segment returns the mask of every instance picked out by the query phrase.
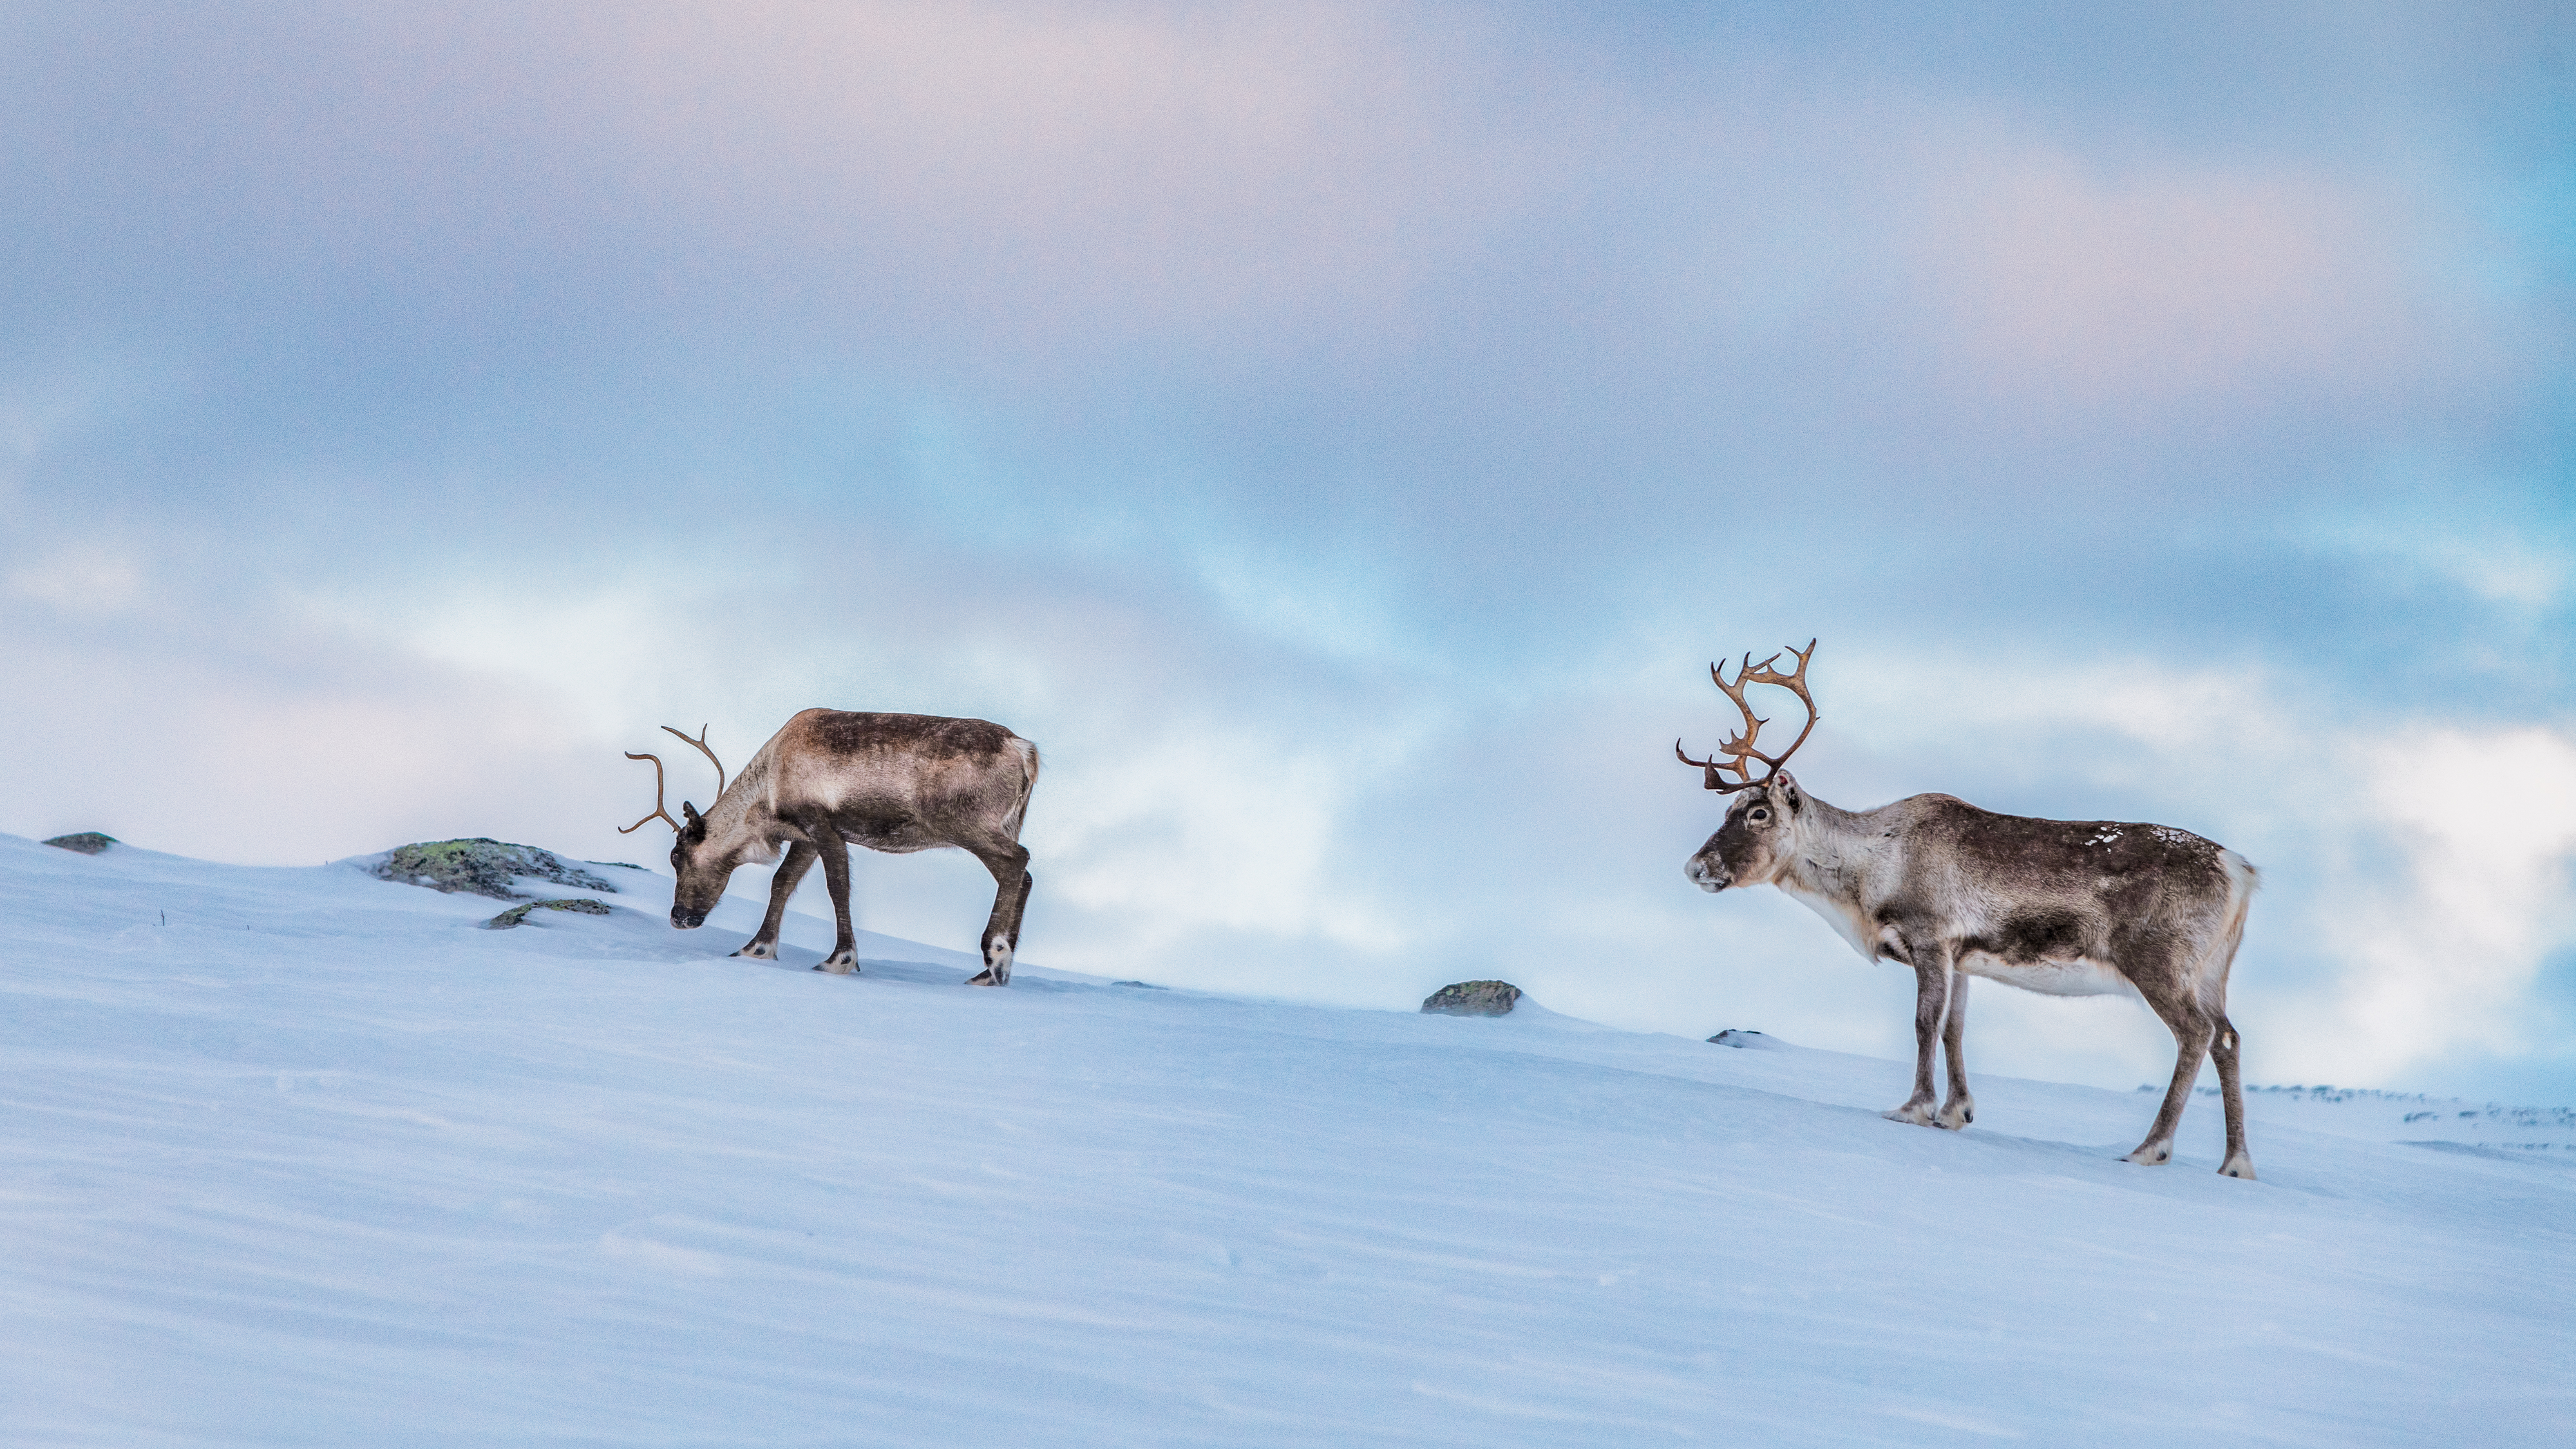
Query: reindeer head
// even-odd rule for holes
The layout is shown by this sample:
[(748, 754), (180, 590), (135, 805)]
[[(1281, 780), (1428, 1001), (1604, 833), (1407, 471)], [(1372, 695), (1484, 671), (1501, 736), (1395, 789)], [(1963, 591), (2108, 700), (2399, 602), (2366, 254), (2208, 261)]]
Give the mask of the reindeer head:
[[(670, 818), (665, 807), (663, 765), (657, 754), (628, 752), (626, 758), (652, 761), (656, 770), (656, 810), (619, 832), (629, 833), (660, 817), (676, 831), (670, 859), (677, 881), (670, 921), (678, 929), (697, 929), (722, 896), (733, 869), (742, 862), (731, 853), (710, 847), (708, 822), (689, 801), (683, 801), (684, 822)], [(705, 741), (706, 727), (702, 725), (700, 736), (694, 739), (667, 725), (663, 729), (704, 752), (718, 771), (718, 798), (725, 789), (725, 769)]]
[[(1803, 677), (1817, 645), (1813, 639), (1805, 651), (1786, 649), (1799, 660), (1795, 670), (1785, 675), (1773, 669), (1779, 653), (1754, 666), (1747, 654), (1739, 665), (1737, 678), (1730, 684), (1720, 666), (1711, 665), (1712, 678), (1737, 707), (1745, 722), (1742, 732), (1726, 741), (1707, 760), (1693, 760), (1676, 744), (1677, 757), (1704, 770), (1704, 788), (1734, 795), (1721, 827), (1686, 864), (1686, 876), (1707, 891), (1772, 882), (1789, 856), (1788, 838), (1808, 803), (1784, 763), (1805, 741), (1819, 717)], [(1756, 716), (1744, 694), (1751, 684), (1768, 684), (1790, 689), (1804, 704), (1808, 718), (1797, 739), (1775, 757), (1756, 748), (1761, 727), (1769, 721)], [(1759, 760), (1766, 772), (1756, 778), (1750, 766)]]

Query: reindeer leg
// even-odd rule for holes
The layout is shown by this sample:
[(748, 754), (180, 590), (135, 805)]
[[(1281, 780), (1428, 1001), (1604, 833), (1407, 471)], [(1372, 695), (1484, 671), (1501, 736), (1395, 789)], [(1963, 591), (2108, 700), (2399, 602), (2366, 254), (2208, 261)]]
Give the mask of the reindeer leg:
[(2226, 1157), (2219, 1171), (2223, 1175), (2251, 1181), (2256, 1175), (2246, 1146), (2240, 1072), (2240, 1038), (2222, 1012), (2215, 1023), (2212, 1051), (2221, 1083), (2226, 1125)]
[(1934, 1057), (1946, 1016), (1951, 975), (1950, 954), (1946, 946), (1910, 940), (1906, 942), (1907, 954), (1917, 973), (1918, 999), (1915, 1020), (1918, 1056), (1913, 1093), (1903, 1105), (1880, 1114), (1888, 1119), (1918, 1125), (1933, 1125), (1935, 1100)]
[(2146, 1139), (2122, 1160), (2143, 1165), (2161, 1165), (2169, 1162), (2177, 1129), (2213, 1035), (2211, 1021), (2196, 1001), (2185, 996), (2161, 992), (2149, 1003), (2172, 1031), (2177, 1041), (2177, 1062), (2171, 1084)]
[(1948, 1082), (1947, 1097), (1935, 1120), (1938, 1126), (1954, 1130), (1961, 1129), (1973, 1121), (1974, 1102), (1969, 1090), (1964, 1062), (1963, 1037), (1969, 978), (1964, 971), (1954, 969), (1949, 976), (1949, 999), (1943, 1034)]
[(827, 822), (819, 829), (808, 832), (820, 855), (825, 869), (827, 886), (834, 907), (837, 932), (834, 952), (813, 969), (834, 974), (856, 974), (855, 938), (850, 909), (850, 864), (847, 844)]
[(966, 984), (1007, 986), (1015, 956), (1020, 922), (1034, 878), (1026, 871), (1029, 853), (1015, 842), (1003, 842), (1000, 847), (977, 853), (997, 880), (997, 894), (981, 941), (985, 969)]
[(1034, 886), (1033, 874), (1023, 870), (1021, 874), (1017, 893), (1012, 908), (1004, 945), (1014, 958), (1027, 903)]
[(791, 843), (787, 856), (773, 875), (771, 902), (763, 923), (754, 938), (733, 954), (739, 957), (766, 960), (774, 960), (788, 900), (820, 855), (815, 847), (802, 840)]

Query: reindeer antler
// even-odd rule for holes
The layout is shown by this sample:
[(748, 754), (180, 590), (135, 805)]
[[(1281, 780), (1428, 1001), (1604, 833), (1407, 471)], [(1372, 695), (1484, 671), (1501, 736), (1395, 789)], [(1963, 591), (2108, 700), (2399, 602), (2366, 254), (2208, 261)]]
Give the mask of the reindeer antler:
[(725, 786), (726, 772), (720, 761), (704, 741), (709, 727), (702, 722), (700, 735), (694, 739), (667, 725), (661, 728), (697, 748), (707, 756), (718, 772), (719, 778), (718, 796), (722, 796)]
[[(1803, 677), (1818, 643), (1814, 638), (1803, 652), (1790, 645), (1783, 651), (1798, 657), (1796, 670), (1784, 675), (1771, 667), (1781, 655), (1777, 652), (1757, 665), (1752, 663), (1748, 651), (1739, 665), (1737, 677), (1731, 685), (1718, 664), (1709, 666), (1715, 683), (1737, 706), (1745, 721), (1744, 731), (1724, 742), (1708, 760), (1695, 760), (1684, 753), (1677, 739), (1676, 754), (1681, 761), (1705, 769), (1704, 788), (1731, 794), (1766, 782), (1778, 774), (1788, 758), (1803, 744), (1820, 717)], [(1749, 684), (1769, 684), (1791, 689), (1803, 702), (1809, 717), (1796, 740), (1776, 757), (1755, 748), (1761, 727), (1769, 721), (1756, 716), (1743, 693)], [(1749, 765), (1757, 759), (1768, 767), (1763, 777), (1752, 777)], [(1720, 777), (1721, 770), (1732, 770), (1738, 778), (1731, 784)], [(1722, 763), (1716, 755), (1730, 756)]]
[[(656, 771), (656, 810), (629, 826), (621, 828), (619, 833), (630, 833), (656, 817), (663, 819), (677, 832), (684, 828), (669, 816), (664, 801), (665, 776), (663, 763), (657, 754), (626, 752), (627, 759), (652, 761)], [(667, 732), (699, 749), (716, 768), (719, 778), (719, 798), (724, 791), (727, 775), (721, 762), (705, 741), (708, 725), (702, 724), (699, 736), (694, 739), (669, 726), (662, 727)]]
[(626, 757), (632, 760), (651, 760), (656, 770), (656, 809), (630, 826), (621, 828), (618, 833), (630, 833), (656, 817), (662, 818), (677, 832), (682, 829), (679, 823), (668, 816), (663, 797), (664, 772), (663, 765), (658, 756), (648, 753), (627, 752)]

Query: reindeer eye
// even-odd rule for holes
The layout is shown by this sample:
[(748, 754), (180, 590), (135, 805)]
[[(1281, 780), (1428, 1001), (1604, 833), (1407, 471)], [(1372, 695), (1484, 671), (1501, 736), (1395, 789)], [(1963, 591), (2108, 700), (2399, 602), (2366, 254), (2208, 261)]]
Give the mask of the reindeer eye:
[(1752, 821), (1763, 821), (1769, 818), (1770, 812), (1765, 808), (1757, 807), (1747, 812), (1747, 818)]

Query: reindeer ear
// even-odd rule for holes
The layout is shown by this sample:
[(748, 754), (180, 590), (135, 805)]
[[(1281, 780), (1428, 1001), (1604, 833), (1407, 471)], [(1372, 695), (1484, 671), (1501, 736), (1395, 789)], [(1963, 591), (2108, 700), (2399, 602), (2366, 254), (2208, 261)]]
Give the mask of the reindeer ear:
[(1782, 803), (1793, 812), (1799, 811), (1803, 805), (1801, 793), (1793, 776), (1784, 771), (1777, 775), (1771, 783)]
[(695, 808), (693, 803), (684, 800), (683, 807), (684, 816), (691, 825), (698, 822), (700, 818), (699, 812)]

